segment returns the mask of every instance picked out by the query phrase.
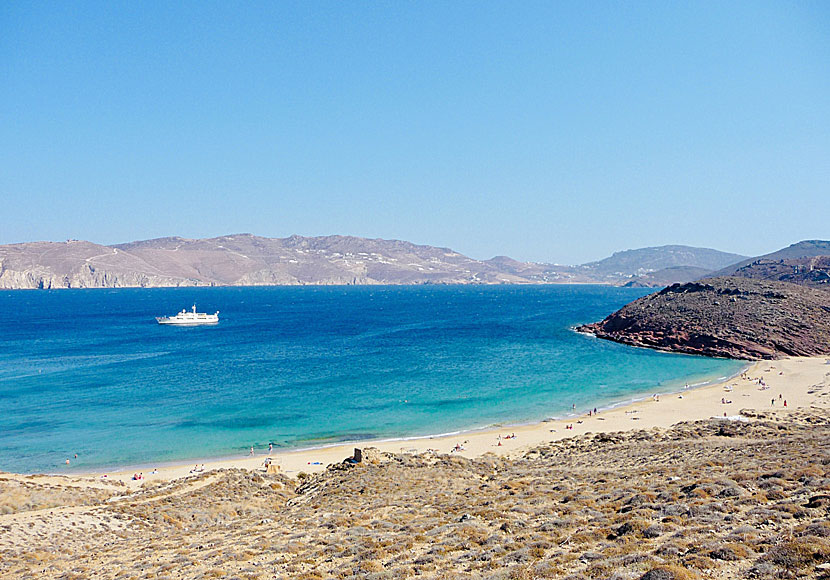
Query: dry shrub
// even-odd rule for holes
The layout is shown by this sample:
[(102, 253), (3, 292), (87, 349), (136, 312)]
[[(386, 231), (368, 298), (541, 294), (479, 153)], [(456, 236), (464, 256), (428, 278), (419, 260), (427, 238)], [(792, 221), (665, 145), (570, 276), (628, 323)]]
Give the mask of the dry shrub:
[(716, 567), (715, 562), (710, 558), (706, 556), (695, 554), (687, 556), (683, 559), (683, 563), (686, 568), (695, 568), (699, 570), (708, 570)]
[(784, 542), (773, 547), (762, 557), (763, 561), (769, 562), (790, 571), (799, 570), (811, 565), (830, 561), (830, 546), (827, 541), (798, 539)]
[(697, 580), (700, 576), (682, 567), (671, 565), (660, 565), (650, 570), (641, 576), (639, 580)]

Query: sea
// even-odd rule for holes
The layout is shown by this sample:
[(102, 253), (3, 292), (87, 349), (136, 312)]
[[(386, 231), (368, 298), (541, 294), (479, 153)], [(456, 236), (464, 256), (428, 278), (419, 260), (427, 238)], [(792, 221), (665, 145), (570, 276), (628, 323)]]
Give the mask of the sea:
[[(585, 285), (495, 286), (423, 286), (253, 287), (0, 291), (0, 471), (27, 473), (88, 472), (247, 455), (251, 446), (260, 454), (272, 443), (276, 449), (312, 448), (341, 442), (420, 437), (571, 416), (595, 407), (600, 409), (729, 377), (744, 368), (738, 361), (665, 353), (620, 345), (574, 332), (574, 325), (598, 320), (652, 290)], [(200, 312), (220, 311), (220, 323), (214, 326), (178, 327), (157, 325), (155, 318), (191, 308), (194, 303)]]

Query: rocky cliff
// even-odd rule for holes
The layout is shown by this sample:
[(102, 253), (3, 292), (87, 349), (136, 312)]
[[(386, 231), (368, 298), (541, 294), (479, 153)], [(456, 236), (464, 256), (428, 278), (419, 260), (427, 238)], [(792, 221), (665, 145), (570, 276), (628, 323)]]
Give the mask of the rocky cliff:
[(790, 283), (734, 277), (719, 277), (697, 282), (672, 285), (659, 292), (632, 302), (600, 322), (581, 326), (577, 330), (621, 343), (670, 351), (740, 359), (768, 359), (786, 356), (809, 356), (830, 355), (830, 292), (795, 285)]

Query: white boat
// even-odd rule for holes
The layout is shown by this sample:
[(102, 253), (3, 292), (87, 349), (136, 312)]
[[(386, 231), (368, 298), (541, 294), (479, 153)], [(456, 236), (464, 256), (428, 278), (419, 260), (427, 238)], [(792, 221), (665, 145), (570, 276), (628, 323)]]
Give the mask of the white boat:
[(174, 316), (164, 317), (156, 317), (158, 324), (181, 325), (185, 326), (215, 324), (219, 322), (219, 310), (215, 314), (199, 313), (196, 310), (196, 305), (194, 304), (190, 313), (183, 309), (183, 310)]

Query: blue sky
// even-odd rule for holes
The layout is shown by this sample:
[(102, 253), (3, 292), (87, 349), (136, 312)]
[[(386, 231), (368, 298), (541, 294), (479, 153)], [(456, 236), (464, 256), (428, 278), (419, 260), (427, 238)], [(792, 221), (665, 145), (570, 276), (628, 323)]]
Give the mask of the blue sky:
[(113, 243), (164, 236), (205, 237), (244, 232), (268, 236), (345, 234), (399, 239), (450, 247), (479, 259), (503, 253), (519, 259), (575, 263), (601, 258), (616, 250), (676, 242), (756, 255), (808, 238), (830, 239), (830, 9), (825, 2), (545, 2), (363, 2), (181, 3), (0, 3), (0, 243), (74, 238)]

